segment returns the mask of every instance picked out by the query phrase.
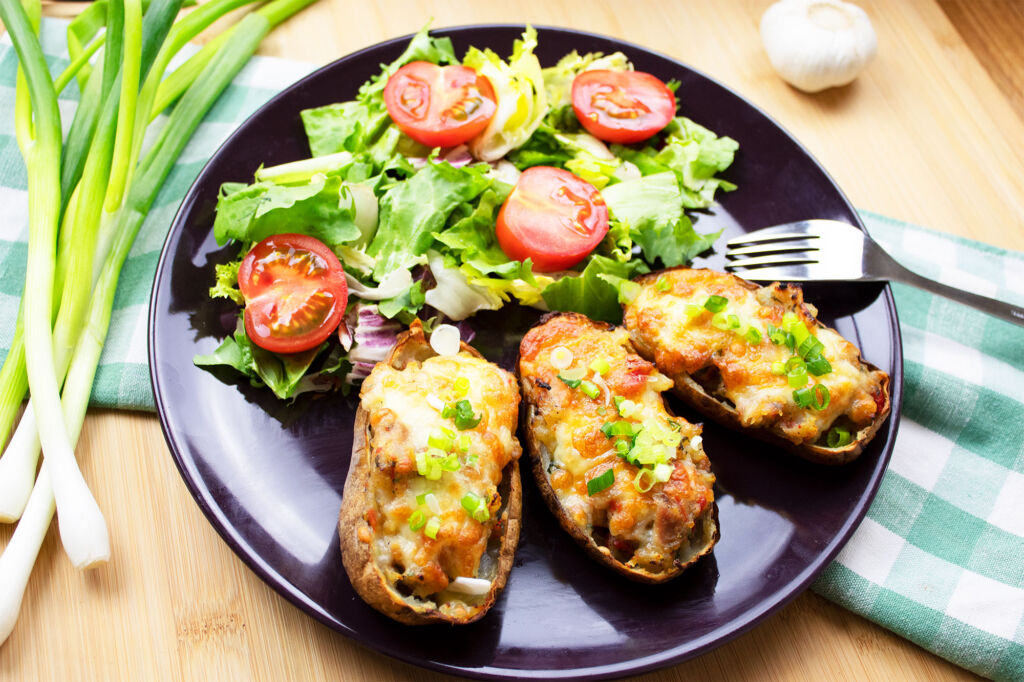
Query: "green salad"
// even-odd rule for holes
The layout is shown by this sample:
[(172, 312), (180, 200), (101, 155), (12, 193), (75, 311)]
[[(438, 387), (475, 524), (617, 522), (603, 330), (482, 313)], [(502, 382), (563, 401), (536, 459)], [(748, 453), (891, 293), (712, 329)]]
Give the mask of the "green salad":
[[(655, 268), (682, 265), (710, 247), (719, 234), (697, 234), (685, 211), (711, 207), (717, 190), (730, 191), (736, 186), (717, 176), (731, 165), (739, 145), (678, 114), (677, 84), (635, 72), (625, 54), (567, 54), (555, 65), (543, 69), (535, 55), (536, 32), (528, 27), (507, 60), (487, 49), (470, 48), (460, 61), (449, 38), (430, 37), (426, 29), (415, 35), (402, 55), (361, 87), (355, 99), (301, 112), (312, 155), (309, 159), (257, 170), (252, 184), (228, 183), (221, 187), (213, 230), (218, 244), (238, 244), (238, 258), (217, 268), (210, 296), (227, 298), (240, 305), (238, 328), (211, 354), (194, 358), (202, 367), (229, 366), (285, 400), (307, 391), (331, 390), (360, 381), (390, 350), (398, 333), (418, 316), (428, 328), (514, 303), (550, 310), (577, 311), (595, 319), (618, 322), (633, 277)], [(548, 211), (551, 196), (560, 207)]]

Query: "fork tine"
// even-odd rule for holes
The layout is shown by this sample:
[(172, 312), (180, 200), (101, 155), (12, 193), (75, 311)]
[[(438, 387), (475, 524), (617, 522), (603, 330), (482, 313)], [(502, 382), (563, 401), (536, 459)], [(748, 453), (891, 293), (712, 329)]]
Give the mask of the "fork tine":
[(747, 271), (735, 271), (734, 266), (728, 264), (725, 268), (740, 277), (748, 280), (766, 282), (800, 282), (815, 279), (812, 275), (812, 266), (804, 265), (759, 268)]
[(803, 223), (792, 223), (765, 228), (735, 237), (727, 242), (728, 248), (734, 248), (738, 246), (785, 240), (814, 238), (817, 236), (808, 233), (805, 229)]
[(734, 260), (727, 265), (731, 268), (755, 268), (779, 266), (816, 264), (820, 261), (814, 254), (810, 254), (803, 252), (798, 252), (790, 254), (774, 254)]
[(760, 243), (755, 245), (730, 249), (725, 254), (727, 258), (737, 258), (741, 256), (751, 256), (766, 255), (774, 253), (783, 253), (801, 251), (818, 251), (821, 243), (819, 240), (803, 239), (793, 241)]

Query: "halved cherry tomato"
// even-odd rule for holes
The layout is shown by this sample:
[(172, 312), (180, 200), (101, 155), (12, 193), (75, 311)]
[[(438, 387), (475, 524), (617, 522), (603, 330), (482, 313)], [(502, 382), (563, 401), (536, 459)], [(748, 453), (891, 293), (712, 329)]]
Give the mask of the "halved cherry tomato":
[(608, 142), (627, 144), (643, 141), (664, 128), (673, 118), (676, 107), (674, 95), (662, 81), (648, 73), (633, 71), (592, 70), (582, 72), (574, 79), (571, 94), (574, 111), (582, 126), (594, 136)]
[(597, 188), (567, 171), (555, 167), (535, 166), (524, 171), (499, 212), (496, 225), (496, 236), (503, 251), (511, 259), (519, 260), (532, 259), (534, 271), (549, 272), (567, 269), (580, 261), (601, 242), (609, 228), (607, 207)]
[(496, 98), (492, 87), (487, 78), (479, 74), (472, 68), (456, 65), (442, 67), (428, 62), (416, 61), (405, 65), (389, 78), (384, 90), (384, 99), (389, 114), (399, 129), (418, 142), (431, 147), (450, 147), (466, 142), (484, 130), (496, 112)]
[(337, 257), (324, 243), (310, 236), (298, 234), (278, 234), (267, 238), (255, 245), (244, 258), (239, 268), (238, 278), (239, 288), (245, 300), (244, 320), (246, 332), (251, 340), (264, 349), (281, 353), (294, 353), (314, 348), (328, 338), (338, 326), (347, 305), (348, 290), (344, 271)]

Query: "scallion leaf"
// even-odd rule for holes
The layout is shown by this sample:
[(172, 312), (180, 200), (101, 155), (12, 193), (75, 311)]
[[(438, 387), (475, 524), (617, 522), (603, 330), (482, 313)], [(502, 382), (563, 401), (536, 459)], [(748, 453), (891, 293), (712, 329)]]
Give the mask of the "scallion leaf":
[(829, 431), (827, 435), (826, 441), (829, 448), (836, 448), (843, 447), (849, 444), (852, 440), (851, 434), (848, 430), (841, 427), (832, 427)]
[(570, 388), (574, 389), (579, 387), (582, 382), (582, 379), (572, 379), (566, 378), (563, 373), (559, 373), (557, 377)]
[(727, 315), (722, 312), (717, 312), (713, 314), (711, 321), (711, 325), (717, 329), (724, 331), (728, 331), (730, 328), (730, 323)]
[(670, 290), (670, 285), (666, 277), (663, 275), (657, 279), (656, 284), (656, 289), (660, 292), (666, 292)]
[(832, 372), (832, 368), (829, 362), (822, 356), (820, 355), (812, 359), (808, 359), (807, 364), (807, 368), (808, 372), (815, 376), (822, 376)]
[(610, 371), (610, 364), (606, 358), (598, 358), (590, 363), (589, 368), (594, 372), (602, 376), (606, 374)]
[(426, 523), (424, 530), (424, 534), (432, 539), (436, 539), (441, 523), (439, 518), (433, 515)]
[(468, 393), (470, 387), (470, 383), (468, 379), (464, 377), (458, 377), (455, 381), (453, 385), (454, 390), (457, 397), (465, 397)]
[(579, 386), (580, 391), (592, 399), (598, 398), (600, 394), (600, 390), (596, 384), (588, 380), (581, 380)]
[(587, 481), (587, 486), (588, 496), (592, 496), (603, 491), (612, 486), (614, 482), (614, 473), (613, 469), (609, 468), (599, 475)]
[(726, 297), (715, 295), (710, 295), (704, 304), (704, 308), (714, 313), (718, 313), (724, 310), (728, 302)]
[(410, 530), (417, 531), (421, 529), (427, 522), (425, 513), (421, 510), (417, 508), (410, 516), (408, 520)]
[(752, 326), (748, 326), (744, 333), (744, 338), (747, 343), (751, 345), (759, 345), (762, 340), (762, 334), (758, 329)]
[(657, 482), (653, 473), (650, 469), (644, 468), (639, 470), (633, 481), (633, 486), (638, 492), (645, 493), (651, 490), (655, 484)]

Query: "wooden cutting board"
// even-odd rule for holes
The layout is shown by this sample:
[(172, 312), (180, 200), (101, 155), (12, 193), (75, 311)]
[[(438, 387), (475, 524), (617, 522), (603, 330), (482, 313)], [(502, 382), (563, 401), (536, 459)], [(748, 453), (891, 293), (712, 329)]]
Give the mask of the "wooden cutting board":
[[(760, 46), (758, 22), (768, 0), (643, 1), (600, 3), (590, 0), (535, 0), (512, 2), (322, 0), (267, 37), (260, 53), (323, 63), (380, 40), (415, 31), (433, 17), (433, 26), (493, 22), (531, 22), (595, 31), (639, 43), (682, 60), (743, 93), (798, 137), (832, 174), (856, 206), (1005, 247), (1024, 250), (1024, 95), (1024, 12), (1014, 1), (916, 0), (861, 2), (878, 30), (879, 57), (853, 85), (811, 96), (790, 88), (774, 74)], [(93, 410), (86, 421), (79, 450), (83, 470), (110, 522), (113, 558), (108, 566), (85, 574), (74, 572), (61, 550), (55, 526), (47, 538), (25, 596), (20, 621), (0, 653), (0, 680), (103, 679), (429, 680), (446, 678), (368, 651), (302, 614), (255, 577), (217, 536), (185, 489), (153, 415)], [(809, 680), (838, 679), (960, 680), (972, 676), (901, 638), (808, 592), (746, 635), (698, 659), (641, 677), (648, 680), (707, 679)], [(65, 16), (82, 8), (78, 3), (53, 3), (44, 12)], [(0, 528), (0, 547), (9, 539), (10, 527)]]

